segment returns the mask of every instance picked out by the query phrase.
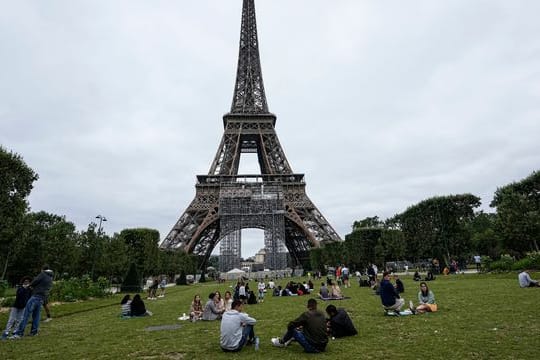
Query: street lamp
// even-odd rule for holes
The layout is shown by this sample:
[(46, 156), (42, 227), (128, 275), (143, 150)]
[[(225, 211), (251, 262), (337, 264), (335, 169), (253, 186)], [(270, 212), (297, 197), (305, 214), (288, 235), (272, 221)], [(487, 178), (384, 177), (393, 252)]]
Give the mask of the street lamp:
[(98, 239), (101, 235), (100, 236), (102, 229), (102, 223), (108, 219), (102, 215), (97, 215), (95, 219), (99, 219), (99, 224), (95, 244), (92, 262), (91, 277), (92, 280), (94, 280), (94, 275), (96, 256), (98, 244)]
[(96, 218), (99, 219), (98, 233), (99, 235), (102, 229), (102, 222), (107, 221), (106, 217), (105, 217), (101, 215), (97, 215)]

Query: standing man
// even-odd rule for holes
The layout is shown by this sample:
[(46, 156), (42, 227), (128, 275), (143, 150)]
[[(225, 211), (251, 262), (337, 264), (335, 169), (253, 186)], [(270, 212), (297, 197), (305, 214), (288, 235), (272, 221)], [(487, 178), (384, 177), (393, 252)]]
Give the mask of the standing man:
[(33, 336), (37, 335), (39, 327), (41, 309), (45, 300), (48, 298), (49, 292), (53, 284), (53, 271), (49, 269), (49, 265), (44, 265), (42, 268), (42, 272), (31, 282), (29, 286), (32, 290), (32, 295), (26, 304), (23, 317), (17, 329), (14, 333), (11, 339), (16, 339), (20, 338), (24, 335), (24, 331), (29, 319), (30, 315), (32, 315), (32, 325), (30, 335)]
[(382, 304), (385, 310), (393, 310), (397, 315), (404, 304), (404, 299), (400, 298), (400, 297), (395, 288), (390, 281), (390, 273), (387, 271), (383, 271), (383, 278), (380, 284), (380, 295)]
[(539, 281), (533, 280), (531, 278), (529, 274), (529, 270), (525, 269), (524, 271), (518, 274), (518, 278), (519, 284), (521, 288), (532, 287), (540, 287), (540, 285)]
[(302, 314), (296, 319), (292, 321), (288, 324), (288, 330), (282, 339), (276, 337), (271, 340), (273, 345), (277, 347), (285, 347), (294, 339), (303, 347), (305, 352), (310, 353), (318, 353), (324, 351), (328, 342), (326, 319), (324, 314), (317, 310), (317, 301), (314, 299), (309, 299), (307, 303), (307, 311)]
[(243, 302), (239, 300), (234, 300), (231, 306), (231, 310), (224, 312), (221, 322), (221, 328), (220, 345), (222, 350), (226, 352), (238, 352), (247, 344), (255, 343), (256, 350), (258, 350), (258, 340), (255, 336), (253, 327), (257, 321), (253, 318), (249, 317), (247, 313), (242, 313)]
[(479, 255), (475, 255), (474, 257), (474, 261), (476, 265), (476, 269), (478, 273), (480, 272), (481, 268), (481, 256)]

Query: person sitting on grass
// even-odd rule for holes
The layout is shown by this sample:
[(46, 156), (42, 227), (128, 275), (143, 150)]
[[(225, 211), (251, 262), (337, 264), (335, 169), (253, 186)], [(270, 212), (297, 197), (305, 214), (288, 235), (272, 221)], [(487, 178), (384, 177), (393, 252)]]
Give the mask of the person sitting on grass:
[(390, 273), (387, 271), (383, 271), (383, 278), (380, 284), (380, 293), (381, 301), (385, 311), (393, 311), (398, 315), (401, 308), (404, 304), (404, 300), (400, 297), (395, 288), (390, 281)]
[(411, 300), (409, 304), (409, 307), (413, 314), (429, 312), (436, 312), (438, 308), (435, 299), (434, 293), (430, 290), (425, 282), (420, 282), (420, 290), (418, 293), (418, 299), (419, 305), (415, 308)]
[(421, 277), (418, 271), (415, 271), (414, 275), (413, 276), (413, 281), (421, 281)]
[(525, 270), (518, 274), (518, 278), (519, 284), (521, 288), (532, 287), (540, 287), (540, 282), (535, 280), (531, 279), (528, 268), (527, 270), (526, 268)]
[(213, 292), (209, 294), (209, 299), (206, 304), (204, 308), (202, 316), (202, 320), (210, 321), (222, 319), (221, 318), (224, 311), (218, 309), (217, 304), (216, 306), (217, 300), (217, 295)]
[(404, 293), (404, 285), (403, 283), (397, 274), (394, 274), (395, 287), (398, 294)]
[(190, 313), (189, 317), (190, 321), (194, 322), (200, 320), (202, 316), (203, 312), (203, 307), (201, 301), (200, 295), (196, 294), (194, 297), (190, 307)]
[(357, 331), (352, 321), (347, 313), (344, 309), (338, 309), (333, 305), (328, 305), (326, 308), (326, 312), (329, 317), (327, 324), (327, 330), (330, 335), (337, 338), (348, 336), (352, 336), (357, 335)]
[(321, 285), (319, 293), (319, 297), (324, 300), (328, 299), (330, 297), (328, 288), (327, 287), (325, 283), (321, 283)]
[(131, 298), (129, 294), (126, 294), (122, 299), (120, 303), (121, 305), (121, 316), (124, 317), (130, 317), (131, 315)]
[(226, 291), (224, 295), (224, 299), (225, 311), (228, 311), (232, 309), (232, 301), (233, 303), (232, 295), (230, 291)]
[(221, 296), (220, 292), (216, 290), (215, 294), (215, 298), (214, 298), (217, 310), (222, 313), (225, 312), (225, 304), (224, 300)]
[(330, 293), (330, 298), (333, 299), (343, 299), (343, 296), (340, 287), (334, 282), (333, 281), (331, 286)]
[(143, 301), (140, 295), (141, 294), (136, 294), (133, 298), (133, 299), (130, 306), (131, 314), (132, 317), (151, 316), (152, 314), (151, 312), (147, 310)]
[(245, 345), (255, 343), (258, 347), (258, 338), (255, 337), (254, 328), (256, 321), (255, 319), (242, 312), (243, 304), (241, 300), (236, 300), (231, 304), (232, 309), (224, 313), (222, 319), (220, 329), (220, 345), (222, 350), (226, 352), (239, 352)]
[(303, 347), (305, 352), (310, 353), (318, 353), (324, 351), (328, 342), (326, 318), (323, 313), (317, 310), (317, 301), (314, 299), (309, 299), (307, 303), (308, 311), (302, 313), (299, 317), (288, 324), (287, 331), (283, 338), (276, 337), (271, 339), (272, 344), (277, 347), (285, 347), (294, 339)]

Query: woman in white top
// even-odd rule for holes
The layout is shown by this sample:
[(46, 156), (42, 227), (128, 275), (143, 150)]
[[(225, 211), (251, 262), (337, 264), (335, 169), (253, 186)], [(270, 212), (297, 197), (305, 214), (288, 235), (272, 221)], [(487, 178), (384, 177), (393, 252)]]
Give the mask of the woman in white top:
[(226, 291), (224, 297), (225, 312), (231, 310), (231, 306), (233, 301), (231, 292), (230, 291)]

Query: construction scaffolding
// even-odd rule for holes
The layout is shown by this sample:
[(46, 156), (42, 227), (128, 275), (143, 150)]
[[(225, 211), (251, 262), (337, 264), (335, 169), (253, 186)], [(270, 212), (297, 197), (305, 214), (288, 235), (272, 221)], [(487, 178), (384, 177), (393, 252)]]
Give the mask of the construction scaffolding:
[(248, 228), (258, 228), (264, 230), (265, 255), (265, 268), (273, 270), (284, 269), (287, 265), (287, 251), (285, 245), (285, 212), (283, 190), (281, 184), (264, 182), (248, 181), (239, 177), (233, 182), (226, 182), (221, 184), (219, 198), (220, 232), (223, 236), (220, 243), (220, 271), (224, 272), (240, 266), (241, 250), (241, 230)]

